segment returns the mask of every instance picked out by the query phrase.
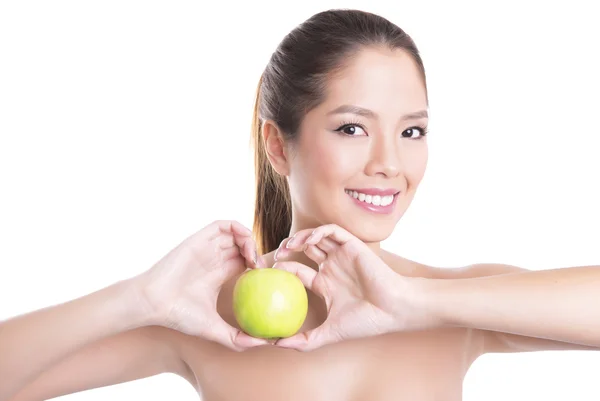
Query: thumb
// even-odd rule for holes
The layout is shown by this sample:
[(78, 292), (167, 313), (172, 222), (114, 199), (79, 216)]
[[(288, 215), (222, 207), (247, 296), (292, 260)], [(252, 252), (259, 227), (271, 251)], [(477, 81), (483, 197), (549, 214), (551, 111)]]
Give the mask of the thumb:
[(332, 342), (333, 342), (326, 333), (327, 333), (325, 322), (324, 324), (314, 329), (301, 333), (292, 336), (287, 338), (279, 339), (274, 345), (284, 348), (288, 348), (295, 349), (299, 351), (310, 351)]
[(269, 344), (268, 340), (260, 338), (256, 338), (249, 335), (240, 330), (233, 327), (226, 322), (220, 317), (220, 316), (216, 316), (215, 323), (209, 331), (203, 336), (207, 339), (221, 344), (236, 351), (243, 351), (249, 348)]
[(249, 335), (238, 329), (232, 328), (235, 332), (233, 334), (233, 339), (234, 337), (233, 343), (234, 347), (240, 350), (244, 350), (252, 347), (270, 344), (268, 340), (260, 338), (253, 337)]

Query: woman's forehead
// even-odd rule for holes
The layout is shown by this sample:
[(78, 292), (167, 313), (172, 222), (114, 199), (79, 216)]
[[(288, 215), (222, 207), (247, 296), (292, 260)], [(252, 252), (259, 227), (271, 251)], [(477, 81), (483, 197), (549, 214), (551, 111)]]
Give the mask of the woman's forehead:
[(395, 108), (402, 107), (407, 112), (413, 112), (427, 107), (427, 96), (422, 74), (413, 58), (407, 52), (399, 51), (363, 50), (344, 68), (328, 80), (326, 87), (326, 98), (322, 105), (324, 111), (328, 113), (342, 105), (346, 104), (359, 105), (369, 109), (385, 109), (387, 105)]

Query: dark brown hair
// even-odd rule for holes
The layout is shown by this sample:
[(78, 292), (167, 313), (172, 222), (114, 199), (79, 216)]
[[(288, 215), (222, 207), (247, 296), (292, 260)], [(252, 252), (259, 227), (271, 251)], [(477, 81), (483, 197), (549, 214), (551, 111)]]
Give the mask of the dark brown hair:
[(286, 35), (272, 55), (258, 82), (252, 125), (252, 139), (255, 155), (256, 192), (254, 221), (253, 228), (260, 254), (268, 253), (277, 248), (282, 240), (288, 236), (291, 226), (291, 202), (287, 180), (273, 169), (267, 157), (262, 130), (262, 123), (266, 120), (272, 120), (277, 126), (287, 143), (296, 139), (301, 122), (306, 113), (320, 104), (324, 99), (327, 80), (345, 68), (352, 60), (352, 56), (367, 47), (383, 47), (391, 50), (400, 49), (406, 51), (412, 57), (422, 74), (423, 83), (426, 89), (425, 70), (418, 50), (412, 39), (399, 27), (383, 17), (364, 11), (348, 9), (334, 9), (315, 14)]

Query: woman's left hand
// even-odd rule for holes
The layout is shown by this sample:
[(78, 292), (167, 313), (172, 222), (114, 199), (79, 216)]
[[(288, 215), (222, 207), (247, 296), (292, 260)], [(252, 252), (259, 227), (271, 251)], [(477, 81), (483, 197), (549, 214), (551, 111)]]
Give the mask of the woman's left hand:
[[(306, 287), (324, 300), (328, 311), (328, 317), (322, 325), (314, 329), (277, 341), (277, 346), (307, 351), (332, 343), (348, 339), (371, 336), (398, 331), (420, 330), (434, 326), (434, 320), (418, 309), (418, 279), (402, 276), (393, 270), (363, 242), (339, 226), (331, 224), (312, 229), (299, 231), (294, 236), (283, 241), (276, 253), (276, 262), (273, 267), (288, 271), (297, 275)], [(298, 262), (279, 260), (293, 251), (303, 252), (320, 266), (318, 271)]]

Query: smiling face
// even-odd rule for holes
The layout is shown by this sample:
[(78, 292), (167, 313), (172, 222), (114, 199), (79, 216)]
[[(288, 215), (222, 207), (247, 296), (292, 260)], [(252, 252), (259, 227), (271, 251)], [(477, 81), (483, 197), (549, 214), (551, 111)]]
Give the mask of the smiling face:
[(379, 242), (388, 237), (410, 204), (425, 172), (428, 156), (426, 137), (427, 117), (427, 95), (418, 67), (407, 53), (401, 50), (394, 51), (370, 48), (360, 51), (349, 66), (328, 81), (325, 101), (306, 115), (301, 124), (297, 141), (288, 149), (285, 170), (291, 193), (293, 217), (292, 232), (305, 228), (332, 223), (338, 224), (365, 242)]

